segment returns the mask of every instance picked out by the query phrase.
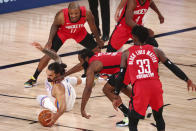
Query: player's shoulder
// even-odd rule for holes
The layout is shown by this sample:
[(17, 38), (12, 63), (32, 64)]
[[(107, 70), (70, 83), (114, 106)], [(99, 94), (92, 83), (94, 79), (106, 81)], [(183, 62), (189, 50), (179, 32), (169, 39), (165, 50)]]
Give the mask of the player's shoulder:
[(61, 94), (65, 92), (65, 90), (64, 86), (60, 81), (59, 83), (55, 83), (53, 86), (53, 91), (55, 91), (55, 93), (60, 93)]

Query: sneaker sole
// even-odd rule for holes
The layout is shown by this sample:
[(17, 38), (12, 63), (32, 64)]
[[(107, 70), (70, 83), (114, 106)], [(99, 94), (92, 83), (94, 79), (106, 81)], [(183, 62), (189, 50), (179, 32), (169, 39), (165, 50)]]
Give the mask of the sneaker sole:
[(39, 85), (36, 83), (32, 85), (30, 85), (24, 84), (24, 87), (27, 88), (32, 88), (34, 86)]

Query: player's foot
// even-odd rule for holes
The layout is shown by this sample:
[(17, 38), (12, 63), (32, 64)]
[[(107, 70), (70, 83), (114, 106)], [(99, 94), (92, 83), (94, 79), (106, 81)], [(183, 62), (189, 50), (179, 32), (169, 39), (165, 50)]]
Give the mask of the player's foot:
[(26, 88), (30, 88), (36, 85), (37, 83), (36, 84), (36, 79), (32, 76), (28, 81), (24, 83), (24, 87)]
[(128, 117), (124, 117), (124, 119), (123, 120), (116, 123), (116, 126), (121, 127), (123, 127), (128, 126), (129, 122)]

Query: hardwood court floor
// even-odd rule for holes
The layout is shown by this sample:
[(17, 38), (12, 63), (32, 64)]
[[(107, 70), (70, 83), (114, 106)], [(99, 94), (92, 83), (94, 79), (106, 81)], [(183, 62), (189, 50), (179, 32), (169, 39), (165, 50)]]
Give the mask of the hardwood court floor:
[[(30, 89), (24, 89), (23, 84), (34, 72), (38, 63), (29, 64), (2, 69), (0, 71), (0, 130), (5, 131), (33, 131), (38, 130), (42, 131), (46, 130), (53, 131), (84, 131), (85, 129), (99, 131), (128, 131), (127, 127), (121, 128), (115, 126), (115, 123), (123, 118), (121, 113), (114, 110), (110, 101), (103, 95), (102, 90), (103, 84), (97, 83), (91, 96), (97, 96), (90, 99), (86, 109), (87, 112), (93, 116), (88, 120), (81, 117), (80, 112), (81, 96), (84, 86), (85, 85), (75, 87), (78, 99), (76, 101), (73, 111), (65, 113), (58, 121), (56, 125), (51, 128), (44, 128), (37, 121), (37, 117), (41, 109), (34, 98), (40, 94), (46, 94), (44, 87), (44, 81), (46, 77), (44, 70), (39, 77), (38, 81), (39, 85)], [(43, 46), (47, 41), (49, 32), (55, 13), (62, 8), (67, 7), (68, 3), (55, 5), (0, 15), (0, 66), (8, 65), (36, 59), (39, 59), (43, 54), (29, 45), (34, 41), (39, 41)], [(160, 78), (163, 84), (164, 94), (164, 104), (170, 104), (164, 108), (164, 115), (167, 131), (196, 131), (196, 99), (190, 99), (192, 98), (196, 98), (196, 93), (187, 92), (185, 83), (172, 74), (172, 73), (160, 63)], [(145, 26), (153, 29), (156, 34), (160, 34), (188, 28), (195, 27), (196, 15), (196, 0), (154, 0), (165, 18), (165, 23), (160, 25), (156, 14), (150, 9), (144, 21)], [(172, 34), (162, 37), (157, 38), (161, 48), (174, 63), (182, 64), (178, 66), (195, 82), (196, 82), (196, 30), (193, 30), (176, 34)], [(59, 54), (80, 50), (82, 47), (72, 40), (68, 40), (60, 50)], [(151, 124), (154, 123), (153, 117), (140, 121), (139, 126), (139, 131), (156, 131), (156, 128)], [(119, 0), (110, 0), (111, 6), (111, 33), (115, 25), (114, 17), (114, 13)], [(61, 58), (68, 64), (68, 68), (70, 68), (78, 62), (76, 55)], [(82, 0), (79, 4), (88, 6), (87, 0)], [(122, 95), (124, 103), (128, 104), (129, 99)], [(82, 72), (72, 75), (75, 76), (80, 76)], [(124, 49), (128, 48), (131, 45), (124, 45)]]

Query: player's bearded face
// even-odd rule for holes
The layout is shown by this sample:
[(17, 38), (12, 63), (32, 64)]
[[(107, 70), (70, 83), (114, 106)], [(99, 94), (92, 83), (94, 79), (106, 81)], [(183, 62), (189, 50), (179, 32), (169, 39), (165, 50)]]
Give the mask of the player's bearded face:
[(48, 70), (46, 71), (47, 75), (47, 78), (48, 82), (53, 82), (53, 81), (56, 76), (54, 72), (55, 71)]
[(69, 15), (71, 22), (77, 22), (80, 18), (80, 9), (78, 8), (76, 9), (69, 9), (68, 13), (69, 11)]

